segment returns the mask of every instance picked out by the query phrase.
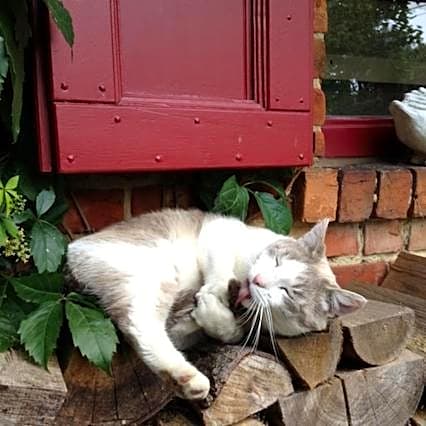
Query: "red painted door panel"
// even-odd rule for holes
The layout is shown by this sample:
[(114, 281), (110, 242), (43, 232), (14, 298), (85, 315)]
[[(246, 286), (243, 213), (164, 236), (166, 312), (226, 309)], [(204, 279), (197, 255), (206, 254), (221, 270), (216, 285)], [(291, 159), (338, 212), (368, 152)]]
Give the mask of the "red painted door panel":
[(297, 165), (310, 164), (312, 157), (312, 127), (311, 106), (312, 70), (312, 0), (130, 0), (93, 0), (89, 8), (80, 0), (63, 0), (71, 12), (76, 32), (76, 44), (72, 55), (54, 29), (51, 41), (54, 115), (56, 130), (55, 150), (58, 170), (64, 173), (254, 167)]

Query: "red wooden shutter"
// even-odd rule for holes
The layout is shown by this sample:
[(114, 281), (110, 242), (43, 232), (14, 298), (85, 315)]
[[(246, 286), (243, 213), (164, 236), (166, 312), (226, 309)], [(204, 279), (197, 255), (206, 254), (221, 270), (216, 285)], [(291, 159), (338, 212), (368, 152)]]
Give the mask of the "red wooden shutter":
[(51, 30), (52, 100), (55, 120), (57, 168), (61, 172), (95, 172), (254, 167), (296, 165), (308, 165), (312, 158), (311, 88), (312, 84), (312, 0), (93, 0), (86, 2), (75, 0), (63, 0), (73, 17), (76, 39), (72, 54), (53, 24)]

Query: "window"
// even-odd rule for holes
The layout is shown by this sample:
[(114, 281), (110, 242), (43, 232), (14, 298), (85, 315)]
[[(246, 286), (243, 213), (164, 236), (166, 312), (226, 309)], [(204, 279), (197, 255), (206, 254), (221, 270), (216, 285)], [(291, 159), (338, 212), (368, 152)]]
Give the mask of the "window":
[[(65, 0), (64, 4), (71, 11), (77, 39), (72, 54), (53, 25), (51, 29), (51, 69), (52, 90), (46, 103), (53, 111), (52, 121), (55, 136), (53, 153), (58, 171), (65, 173), (96, 172), (126, 172), (130, 171), (281, 166), (310, 164), (312, 157), (312, 0), (204, 0), (92, 0), (89, 6), (78, 0)], [(40, 150), (48, 154), (48, 149)]]
[[(394, 99), (401, 99), (404, 93), (426, 83), (426, 3), (414, 1), (376, 0), (328, 0), (329, 28), (326, 40), (328, 66), (323, 86), (327, 100), (327, 111), (330, 116), (325, 129), (329, 150), (336, 155), (365, 155), (380, 154), (394, 136), (392, 120), (381, 118), (389, 115), (388, 110), (389, 103)], [(371, 116), (361, 120), (359, 116)], [(346, 148), (341, 140), (348, 142)]]

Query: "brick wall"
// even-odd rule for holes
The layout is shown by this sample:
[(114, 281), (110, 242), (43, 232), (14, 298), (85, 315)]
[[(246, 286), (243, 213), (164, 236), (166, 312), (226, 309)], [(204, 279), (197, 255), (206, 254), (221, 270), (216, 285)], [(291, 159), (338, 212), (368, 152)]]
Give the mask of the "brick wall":
[(330, 168), (322, 167), (314, 167), (304, 171), (293, 191), (293, 204), (297, 222), (292, 233), (296, 236), (306, 231), (314, 223), (324, 217), (329, 217), (332, 221), (328, 230), (326, 242), (329, 259), (341, 285), (357, 280), (379, 285), (385, 275), (389, 265), (401, 250), (407, 250), (426, 256), (426, 168), (403, 166), (399, 167), (382, 164), (363, 165)]

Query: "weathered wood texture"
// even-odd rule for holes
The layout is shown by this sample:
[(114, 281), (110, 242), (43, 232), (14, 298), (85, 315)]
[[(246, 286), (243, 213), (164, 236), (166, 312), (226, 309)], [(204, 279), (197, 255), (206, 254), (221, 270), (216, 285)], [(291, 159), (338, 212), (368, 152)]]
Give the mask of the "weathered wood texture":
[(10, 351), (0, 354), (0, 425), (47, 425), (54, 424), (55, 418), (65, 399), (67, 390), (55, 356), (50, 358), (47, 371), (35, 365), (21, 352)]
[(100, 424), (121, 425), (123, 421), (134, 422), (142, 422), (152, 417), (172, 399), (174, 395), (173, 386), (162, 381), (147, 368), (125, 344), (114, 357), (112, 367), (112, 376), (107, 375), (92, 365), (75, 350), (63, 375), (68, 388), (68, 395), (56, 420), (56, 425), (70, 426), (74, 425), (78, 426)]
[(303, 426), (307, 425), (324, 426), (344, 426), (348, 425), (347, 415), (345, 402), (342, 385), (339, 379), (335, 378), (324, 384), (312, 390), (297, 392), (285, 398), (281, 398), (278, 402), (268, 413), (271, 420), (271, 424), (278, 425), (282, 425)]
[(426, 299), (426, 257), (420, 256), (405, 252), (401, 252), (395, 262), (391, 265), (390, 269), (381, 286), (385, 288), (391, 289), (417, 297)]
[(312, 389), (319, 384), (324, 382), (334, 375), (342, 352), (343, 336), (340, 321), (336, 320), (331, 323), (329, 329), (325, 332), (313, 333), (308, 335), (291, 338), (277, 338), (277, 344), (278, 350), (284, 358), (291, 372), (295, 375), (297, 380), (305, 387)]
[(405, 425), (415, 412), (422, 394), (425, 381), (424, 361), (422, 357), (409, 351), (404, 351), (398, 359), (385, 365), (356, 371), (338, 373), (338, 377), (342, 379), (346, 397), (349, 418), (351, 426), (379, 425), (398, 426)]
[(364, 284), (351, 284), (346, 287), (350, 290), (358, 292), (367, 298), (384, 302), (393, 303), (397, 305), (409, 307), (415, 311), (415, 331), (413, 335), (408, 341), (407, 346), (409, 349), (421, 355), (426, 356), (426, 304), (422, 298), (415, 297), (404, 293), (386, 288)]
[(344, 331), (345, 340), (344, 357), (350, 358), (364, 362), (370, 365), (381, 365), (391, 361), (396, 358), (401, 354), (413, 332), (414, 328), (415, 315), (413, 310), (403, 306), (369, 300), (367, 304), (360, 310), (352, 314), (342, 317), (342, 323)]
[(273, 404), (277, 399), (290, 394), (294, 391), (290, 376), (286, 369), (269, 355), (259, 352), (251, 353), (246, 350), (242, 352), (240, 347), (230, 346), (207, 348), (201, 352), (197, 352), (197, 359), (193, 358), (194, 363), (211, 381), (211, 394), (208, 401), (210, 405), (202, 410), (203, 419), (206, 425), (230, 425), (241, 421)]

